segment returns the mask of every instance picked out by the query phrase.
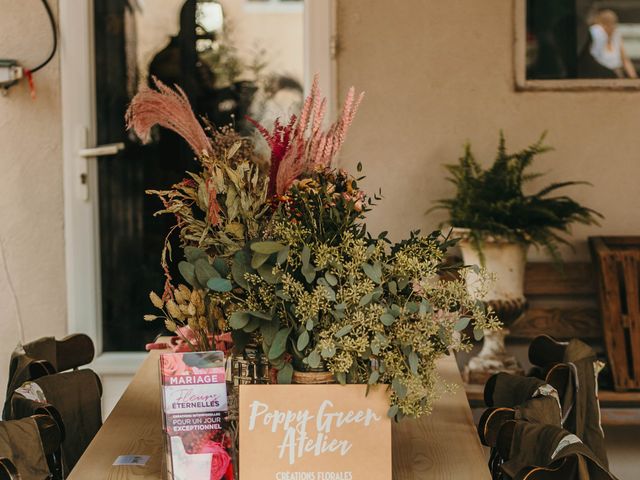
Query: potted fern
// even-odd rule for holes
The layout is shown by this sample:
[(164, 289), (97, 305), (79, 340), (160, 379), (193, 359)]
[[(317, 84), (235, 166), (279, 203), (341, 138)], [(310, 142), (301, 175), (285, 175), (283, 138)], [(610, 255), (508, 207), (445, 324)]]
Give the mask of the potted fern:
[[(599, 213), (580, 204), (568, 196), (556, 194), (559, 189), (587, 183), (572, 181), (552, 183), (533, 194), (525, 194), (522, 187), (542, 174), (527, 172), (536, 156), (552, 150), (544, 144), (545, 134), (530, 146), (514, 153), (507, 152), (504, 135), (501, 131), (495, 162), (486, 170), (474, 158), (470, 144), (466, 144), (463, 155), (456, 164), (445, 165), (451, 176), (447, 179), (456, 186), (455, 196), (438, 200), (433, 209), (447, 210), (454, 235), (458, 237), (464, 263), (472, 265), (480, 265), (495, 275), (495, 282), (486, 299), (505, 326), (509, 326), (524, 313), (526, 302), (523, 291), (526, 256), (530, 245), (545, 249), (556, 262), (561, 261), (559, 244), (570, 245), (564, 236), (569, 233), (571, 224), (598, 225), (597, 219), (602, 217)], [(514, 358), (508, 355), (504, 346), (504, 336), (508, 330), (486, 332), (483, 348), (480, 354), (469, 362), (467, 373), (469, 381), (480, 382), (495, 371), (513, 371), (519, 368)], [(468, 289), (474, 290), (475, 273), (471, 272), (467, 278)]]

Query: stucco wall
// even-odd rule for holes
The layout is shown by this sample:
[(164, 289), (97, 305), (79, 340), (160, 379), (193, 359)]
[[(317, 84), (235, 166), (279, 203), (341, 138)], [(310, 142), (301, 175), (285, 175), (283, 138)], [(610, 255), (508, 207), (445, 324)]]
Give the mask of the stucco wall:
[[(397, 238), (412, 228), (433, 229), (444, 218), (442, 214), (423, 215), (433, 200), (451, 195), (453, 186), (443, 181), (445, 172), (441, 165), (457, 160), (466, 139), (470, 140), (479, 159), (491, 160), (495, 152), (499, 129), (503, 128), (509, 145), (520, 148), (532, 142), (545, 130), (549, 130), (548, 141), (556, 150), (539, 158), (533, 170), (549, 173), (542, 181), (584, 180), (592, 182), (594, 187), (576, 187), (569, 192), (579, 201), (602, 212), (606, 217), (601, 228), (575, 227), (573, 238), (578, 251), (566, 255), (587, 258), (586, 236), (602, 234), (640, 234), (640, 190), (637, 179), (640, 174), (640, 136), (638, 132), (640, 93), (616, 92), (515, 92), (513, 86), (513, 2), (509, 0), (406, 0), (391, 3), (381, 0), (338, 0), (338, 31), (339, 39), (338, 76), (341, 95), (352, 84), (366, 91), (366, 97), (343, 151), (344, 163), (351, 167), (362, 160), (369, 189), (381, 187), (385, 198), (370, 216), (372, 231), (388, 230)], [(538, 260), (541, 255), (532, 249), (530, 256)]]
[[(16, 290), (26, 338), (31, 339), (47, 335), (63, 336), (66, 331), (65, 272), (64, 261), (60, 88), (58, 58), (57, 54), (52, 62), (34, 75), (37, 91), (37, 99), (32, 101), (25, 81), (12, 88), (7, 97), (0, 96), (0, 238), (5, 251), (8, 270)], [(35, 66), (48, 55), (51, 44), (51, 35), (47, 17), (40, 3), (34, 0), (17, 2), (13, 0), (0, 0), (0, 58), (13, 58), (29, 68)], [(0, 258), (0, 400), (4, 399), (9, 356), (19, 339), (16, 316), (4, 267)], [(48, 1), (57, 10), (57, 1)]]

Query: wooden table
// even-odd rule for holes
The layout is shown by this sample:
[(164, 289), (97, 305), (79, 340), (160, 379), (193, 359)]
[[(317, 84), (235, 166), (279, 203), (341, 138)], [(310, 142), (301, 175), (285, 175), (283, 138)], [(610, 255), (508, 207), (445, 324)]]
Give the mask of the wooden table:
[[(432, 414), (419, 420), (404, 420), (393, 426), (393, 480), (459, 480), (463, 479), (490, 480), (484, 452), (479, 441), (455, 359), (451, 356), (441, 360), (438, 366), (440, 374), (446, 382), (460, 385), (455, 393), (447, 395), (436, 403)], [(158, 365), (159, 351), (151, 351), (120, 400), (70, 475), (69, 480), (108, 480), (149, 479), (158, 480), (163, 478), (164, 462)], [(111, 466), (118, 455), (151, 455), (150, 459), (146, 466)]]

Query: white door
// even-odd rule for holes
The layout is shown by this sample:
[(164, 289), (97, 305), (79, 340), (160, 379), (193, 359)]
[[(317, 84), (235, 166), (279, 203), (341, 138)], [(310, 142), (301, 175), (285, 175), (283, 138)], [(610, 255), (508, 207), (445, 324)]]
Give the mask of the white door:
[[(144, 344), (163, 332), (160, 324), (144, 323), (142, 315), (151, 310), (147, 296), (150, 289), (161, 289), (163, 280), (159, 262), (162, 238), (170, 225), (168, 218), (159, 220), (151, 215), (160, 206), (143, 193), (146, 188), (164, 188), (177, 181), (193, 159), (175, 136), (160, 130), (152, 145), (143, 146), (125, 130), (123, 117), (127, 104), (140, 86), (149, 83), (152, 74), (167, 83), (179, 83), (190, 97), (195, 110), (220, 125), (230, 121), (243, 130), (243, 115), (263, 113), (278, 103), (274, 96), (262, 96), (265, 84), (292, 91), (294, 100), (298, 85), (307, 87), (314, 72), (321, 74), (321, 83), (334, 108), (334, 9), (332, 0), (60, 0), (61, 63), (64, 155), (65, 227), (69, 332), (85, 332), (93, 338), (98, 355), (92, 367), (101, 375), (104, 386), (104, 412), (108, 414), (144, 358)], [(258, 63), (266, 65), (259, 70), (249, 67)]]

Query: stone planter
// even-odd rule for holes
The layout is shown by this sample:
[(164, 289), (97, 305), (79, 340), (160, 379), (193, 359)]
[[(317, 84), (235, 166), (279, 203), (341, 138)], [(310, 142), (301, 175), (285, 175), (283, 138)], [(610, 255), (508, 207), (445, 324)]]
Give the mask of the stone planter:
[[(454, 229), (454, 234), (461, 239), (459, 244), (465, 264), (483, 266), (496, 277), (485, 299), (485, 303), (493, 308), (504, 327), (501, 331), (485, 331), (483, 345), (480, 353), (469, 361), (464, 373), (465, 380), (470, 383), (484, 383), (492, 375), (500, 371), (519, 373), (523, 372), (516, 359), (506, 351), (504, 339), (509, 332), (507, 328), (525, 313), (527, 303), (524, 294), (524, 278), (528, 246), (520, 243), (511, 242), (504, 239), (490, 237), (484, 240), (482, 247), (482, 260), (479, 253), (472, 245), (468, 238), (468, 230)], [(472, 294), (477, 289), (476, 274), (470, 271), (467, 277), (467, 287)]]

